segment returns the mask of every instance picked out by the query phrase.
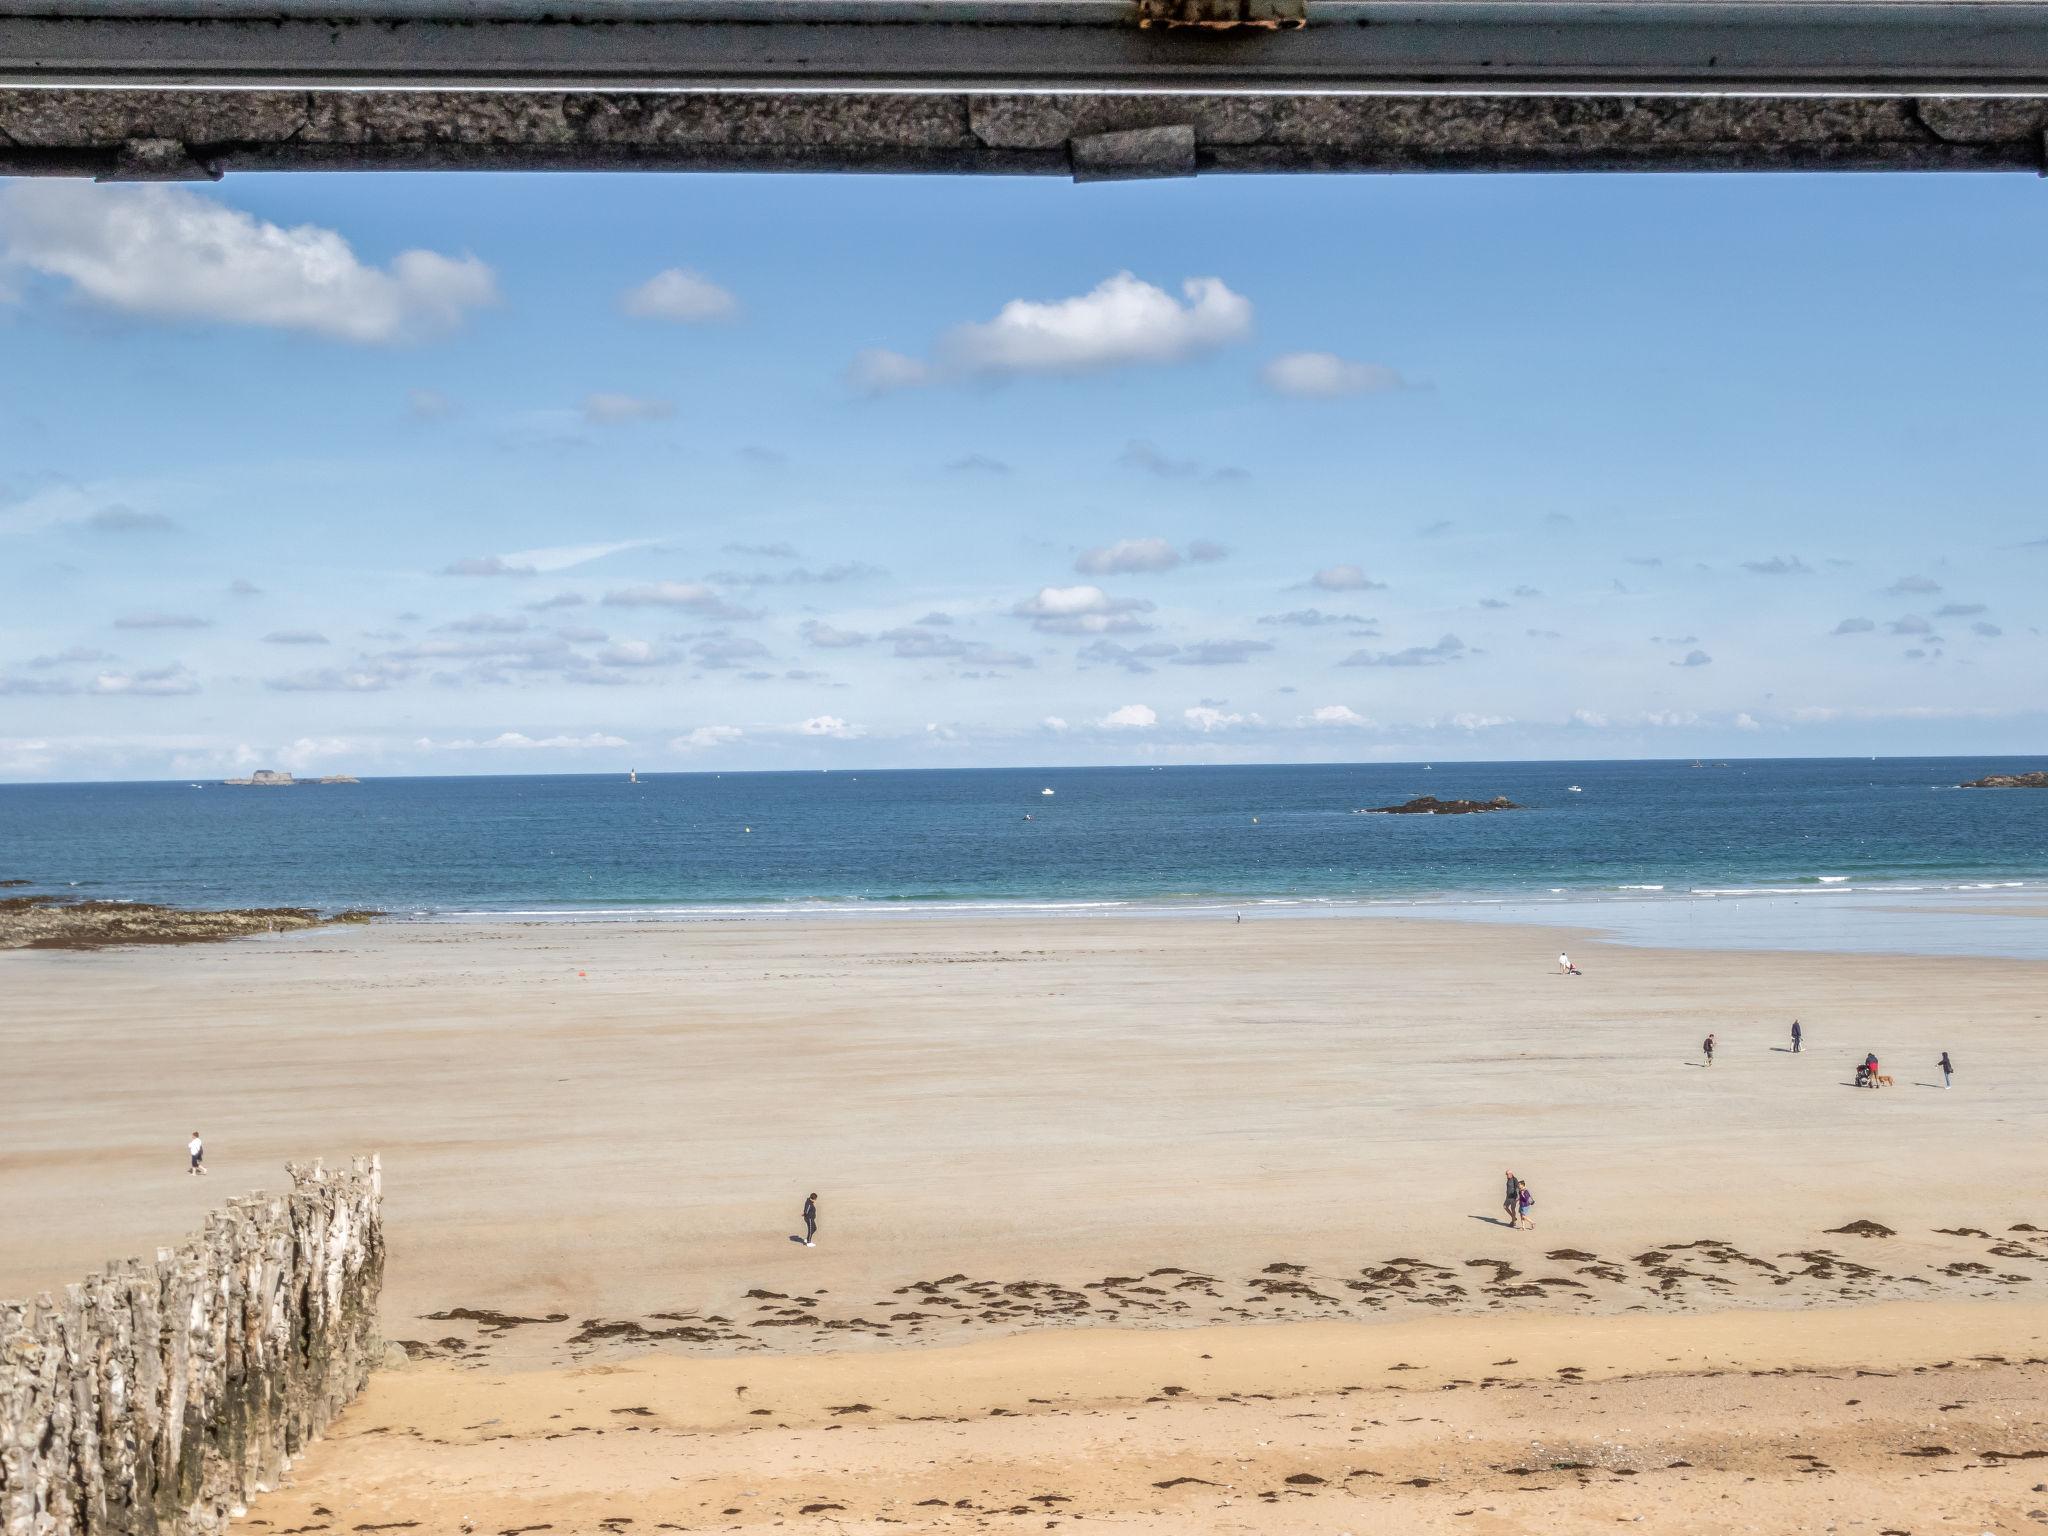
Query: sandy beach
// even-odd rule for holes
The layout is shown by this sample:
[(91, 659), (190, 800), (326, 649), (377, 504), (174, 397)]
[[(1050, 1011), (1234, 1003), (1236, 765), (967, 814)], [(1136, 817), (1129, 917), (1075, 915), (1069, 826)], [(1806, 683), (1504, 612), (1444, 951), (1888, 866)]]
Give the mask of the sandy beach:
[[(1577, 1529), (1712, 1508), (1734, 1528), (2021, 1529), (2039, 1464), (2048, 1199), (2041, 1173), (2048, 967), (2032, 961), (1629, 949), (1563, 930), (1391, 920), (1005, 919), (368, 926), (171, 950), (0, 954), (0, 1048), (17, 1106), (0, 1170), (0, 1294), (27, 1294), (180, 1235), (226, 1194), (275, 1184), (285, 1158), (377, 1149), (387, 1166), (386, 1332), (408, 1352), (254, 1518), (286, 1528), (696, 1529), (826, 1517), (849, 1529), (942, 1529), (1074, 1519), (1132, 1529)], [(1634, 1447), (1628, 1466), (1560, 1452), (1533, 1493), (1511, 1445), (1587, 1443), (1596, 1425)], [(1497, 1218), (1504, 1167), (1536, 1189), (1536, 1230), (1511, 1233)], [(195, 1126), (208, 1138), (210, 1178), (185, 1177), (181, 1146)], [(803, 1195), (820, 1192), (819, 1246), (791, 1243)], [(1847, 1086), (1867, 1050), (1897, 1082), (1879, 1093)], [(1952, 1092), (1932, 1068), (1945, 1048), (1959, 1067)]]

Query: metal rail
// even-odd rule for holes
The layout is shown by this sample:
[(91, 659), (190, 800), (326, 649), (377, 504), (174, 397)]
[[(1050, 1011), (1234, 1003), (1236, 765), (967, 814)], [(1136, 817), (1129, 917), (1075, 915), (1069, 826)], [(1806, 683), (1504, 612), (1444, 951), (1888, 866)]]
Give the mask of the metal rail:
[(0, 85), (371, 87), (778, 91), (1331, 93), (1989, 95), (2048, 94), (2048, 2), (2028, 0), (1674, 0), (1592, 4), (1577, 0), (1309, 0), (1301, 29), (1140, 27), (1136, 0), (697, 0), (574, 0), (565, 7), (472, 0), (361, 0), (348, 5), (248, 0), (0, 0)]

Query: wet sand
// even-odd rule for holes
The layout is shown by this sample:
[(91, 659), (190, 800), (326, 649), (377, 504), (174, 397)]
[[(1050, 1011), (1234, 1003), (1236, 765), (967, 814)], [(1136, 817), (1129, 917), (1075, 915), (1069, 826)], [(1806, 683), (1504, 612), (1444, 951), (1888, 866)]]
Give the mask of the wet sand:
[[(335, 1530), (418, 1518), (438, 1530), (455, 1505), (383, 1521), (377, 1499), (482, 1486), (500, 1475), (457, 1444), (474, 1418), (368, 1432), (414, 1381), (519, 1382), (565, 1415), (580, 1383), (622, 1372), (776, 1370), (778, 1402), (799, 1402), (810, 1369), (919, 1373), (975, 1348), (1015, 1348), (1020, 1366), (937, 1430), (864, 1392), (873, 1413), (768, 1432), (681, 1419), (665, 1424), (676, 1501), (633, 1508), (601, 1496), (655, 1472), (540, 1454), (563, 1443), (529, 1436), (549, 1513), (510, 1508), (500, 1529), (720, 1528), (799, 1515), (791, 1456), (855, 1436), (873, 1476), (834, 1521), (905, 1519), (920, 1446), (972, 1505), (908, 1528), (955, 1529), (1031, 1503), (1025, 1472), (1043, 1465), (1077, 1486), (1112, 1427), (1131, 1423), (1148, 1467), (1186, 1436), (1211, 1470), (1272, 1440), (1285, 1413), (1337, 1414), (1336, 1385), (1305, 1385), (1291, 1329), (1566, 1329), (1590, 1356), (1620, 1329), (1677, 1320), (1757, 1342), (1744, 1369), (1794, 1368), (1798, 1353), (1758, 1319), (1897, 1315), (1844, 1328), (1830, 1367), (1903, 1368), (1873, 1409), (1888, 1426), (1944, 1422), (1911, 1365), (1981, 1372), (1983, 1404), (2041, 1396), (2041, 1346), (1963, 1350), (1960, 1335), (2027, 1337), (2048, 1266), (2044, 1141), (2048, 965), (2011, 960), (1649, 951), (1558, 930), (1389, 920), (1015, 919), (373, 928), (293, 934), (201, 949), (0, 955), (0, 1046), (17, 1110), (0, 1161), (0, 1294), (26, 1294), (181, 1234), (226, 1194), (275, 1183), (286, 1157), (380, 1150), (387, 1166), (387, 1332), (418, 1359), (379, 1381), (290, 1497), (369, 1500)], [(1567, 1436), (1618, 1401), (1572, 1381), (1522, 1382), (1507, 1367), (1430, 1402), (1440, 1429), (1364, 1440), (1399, 1478), (1403, 1530), (1479, 1529), (1505, 1493), (1476, 1446)], [(2018, 1461), (1981, 1462), (1964, 1482), (1775, 1377), (1740, 1412), (1783, 1413), (1784, 1433), (1827, 1437), (1830, 1473), (1761, 1479), (1744, 1455), (1634, 1473), (1679, 1499), (1681, 1481), (1762, 1529), (1817, 1528), (1823, 1502), (1875, 1480), (1895, 1499), (2005, 1488)], [(1104, 1467), (1088, 1516), (1132, 1529), (1323, 1529), (1328, 1485), (1165, 1490)], [(1074, 1347), (1202, 1336), (1252, 1339), (1249, 1372), (1199, 1391), (1153, 1357), (1056, 1415)], [(1642, 1421), (1685, 1414), (1688, 1435), (1740, 1440), (1729, 1380), (1642, 1352), (1623, 1360)], [(1502, 1517), (1574, 1529), (1626, 1519), (1575, 1481), (1509, 1500)], [(1535, 1232), (1498, 1223), (1501, 1170), (1512, 1165), (1538, 1192)], [(1898, 1087), (1859, 1093), (1850, 1064), (1874, 1049)], [(820, 1246), (790, 1243), (807, 1190), (821, 1192)], [(208, 1137), (210, 1178), (185, 1177), (181, 1145), (195, 1125)], [(761, 1496), (728, 1504), (711, 1467)], [(1961, 1069), (1950, 1093), (1931, 1068), (1944, 1048)], [(1432, 1454), (1466, 1480), (1415, 1470)], [(1783, 1050), (1796, 1012), (1809, 1049)], [(1555, 975), (1560, 947), (1586, 974)]]
[(529, 1533), (826, 1529), (868, 1533), (1047, 1529), (1250, 1532), (1589, 1532), (1621, 1525), (1652, 1531), (2004, 1532), (2034, 1528), (2048, 1466), (2048, 1306), (1922, 1304), (1581, 1322), (1537, 1317), (1021, 1335), (948, 1348), (719, 1360), (656, 1357), (562, 1371), (464, 1373), (442, 1365), (386, 1373), (260, 1513), (277, 1531), (458, 1530)]

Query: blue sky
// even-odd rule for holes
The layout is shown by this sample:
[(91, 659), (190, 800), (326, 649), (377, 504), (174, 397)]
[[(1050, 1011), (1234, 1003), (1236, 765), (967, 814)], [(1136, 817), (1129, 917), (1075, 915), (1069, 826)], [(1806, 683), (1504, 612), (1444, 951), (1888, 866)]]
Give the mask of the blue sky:
[(253, 766), (368, 773), (1122, 762), (2027, 752), (2048, 748), (2041, 358), (2048, 353), (2048, 209), (2031, 177), (1308, 177), (1079, 186), (1039, 180), (315, 175), (241, 178), (203, 189), (0, 184), (0, 778), (200, 777)]

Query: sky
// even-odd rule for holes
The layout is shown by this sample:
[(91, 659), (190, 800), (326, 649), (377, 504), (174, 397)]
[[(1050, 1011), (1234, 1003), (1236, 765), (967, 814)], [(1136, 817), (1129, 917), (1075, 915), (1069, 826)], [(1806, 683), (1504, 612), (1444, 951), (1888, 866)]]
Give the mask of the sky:
[(2031, 176), (1266, 177), (1077, 186), (1059, 180), (641, 175), (248, 175), (203, 187), (0, 181), (0, 780), (203, 778), (263, 767), (357, 775), (1035, 764), (1960, 754), (2048, 751), (2048, 513), (2041, 474), (2048, 325), (2048, 203)]

